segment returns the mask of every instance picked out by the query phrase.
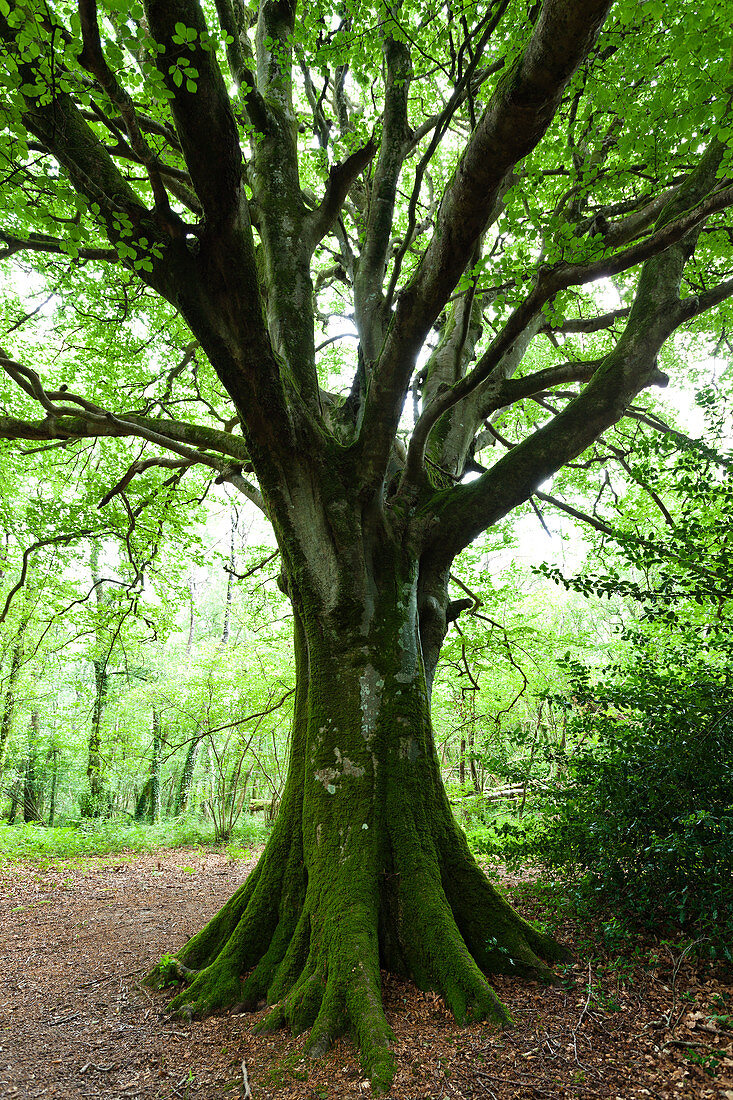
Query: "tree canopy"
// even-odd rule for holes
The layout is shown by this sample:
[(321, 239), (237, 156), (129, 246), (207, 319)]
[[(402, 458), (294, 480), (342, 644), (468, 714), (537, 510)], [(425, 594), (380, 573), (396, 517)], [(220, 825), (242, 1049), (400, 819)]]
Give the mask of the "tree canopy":
[[(677, 328), (700, 329), (733, 291), (729, 276), (730, 71), (724, 14), (711, 4), (691, 15), (663, 3), (524, 4), (352, 6), (261, 4), (258, 11), (222, 0), (214, 10), (198, 3), (3, 5), (3, 254), (40, 273), (53, 298), (15, 321), (3, 364), (21, 392), (6, 388), (5, 438), (72, 439), (93, 435), (137, 437), (147, 442), (145, 463), (167, 448), (176, 464), (204, 464), (260, 502), (247, 470), (263, 484), (286, 468), (294, 448), (355, 459), (355, 487), (363, 499), (384, 489), (394, 515), (409, 516), (415, 537), (443, 562), (591, 443), (650, 385), (665, 383), (657, 357)], [(492, 424), (505, 409), (514, 409), (518, 449), (502, 454)], [(489, 468), (469, 484), (464, 474), (477, 466)], [(318, 321), (326, 330), (316, 351)]]

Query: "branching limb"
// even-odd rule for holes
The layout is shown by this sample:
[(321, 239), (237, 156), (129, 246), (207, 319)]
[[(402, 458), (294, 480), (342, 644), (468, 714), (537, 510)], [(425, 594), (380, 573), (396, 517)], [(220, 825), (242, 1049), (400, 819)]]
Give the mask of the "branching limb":
[[(654, 232), (648, 240), (603, 263), (626, 264), (635, 256), (645, 255), (634, 303), (623, 335), (582, 392), (546, 424), (516, 446), (479, 479), (468, 485), (458, 485), (427, 507), (426, 536), (438, 559), (449, 561), (482, 530), (491, 525), (537, 490), (539, 485), (563, 465), (577, 456), (621, 417), (637, 393), (658, 379), (657, 354), (671, 333), (690, 316), (694, 303), (679, 297), (682, 274), (692, 252), (703, 220), (720, 203), (727, 205), (733, 200), (733, 187), (711, 191), (725, 147), (714, 137), (696, 168), (663, 209)], [(513, 317), (526, 310), (534, 294), (544, 295), (543, 280), (576, 278), (564, 265), (545, 276), (541, 274), (537, 286)], [(447, 405), (451, 407), (456, 391), (473, 386), (493, 354), (490, 347), (473, 372), (452, 388)]]
[[(208, 31), (202, 9), (197, 0), (147, 0), (146, 9), (151, 32), (163, 49), (156, 60), (171, 97), (171, 106), (181, 147), (195, 192), (201, 202), (208, 222), (217, 226), (228, 225), (238, 218), (243, 200), (243, 165), (235, 118), (214, 50), (203, 46), (208, 42)], [(181, 77), (178, 65), (181, 54), (180, 47), (173, 40), (178, 22), (197, 32), (187, 57), (198, 73), (193, 92), (188, 89), (186, 79), (174, 80), (174, 73)]]
[[(473, 370), (452, 387), (438, 395), (423, 413), (415, 428), (408, 453), (405, 478), (417, 483), (420, 478), (426, 443), (431, 430), (441, 416), (485, 382), (489, 378), (502, 357), (546, 302), (561, 290), (606, 276), (618, 274), (642, 262), (657, 258), (669, 250), (671, 256), (675, 247), (696, 231), (710, 214), (733, 204), (733, 187), (726, 187), (713, 192), (670, 220), (664, 219), (660, 228), (643, 241), (609, 258), (584, 265), (562, 264), (555, 268), (540, 271), (534, 288), (510, 317), (502, 330), (479, 360)], [(695, 314), (699, 306), (699, 298), (679, 300), (676, 292), (664, 319), (667, 335)], [(733, 287), (727, 283), (716, 289), (720, 297), (710, 291), (709, 308), (733, 293)], [(666, 384), (664, 377), (658, 372), (644, 383)], [(677, 204), (677, 194), (669, 203)], [(673, 215), (679, 213), (672, 206)]]
[(163, 184), (157, 158), (143, 136), (131, 97), (121, 85), (105, 59), (99, 31), (96, 0), (79, 0), (79, 14), (82, 32), (83, 48), (79, 56), (79, 63), (94, 76), (122, 117), (133, 152), (147, 170), (153, 194), (156, 209), (162, 218), (170, 217), (170, 206), (167, 193)]
[[(417, 207), (423, 182), (430, 162), (443, 139), (459, 107), (478, 90), (481, 82), (476, 79), (479, 59), (508, 7), (508, 0), (502, 0), (495, 8), (491, 8), (477, 28), (475, 48), (471, 49), (471, 36), (467, 33), (456, 58), (457, 65), (462, 69), (465, 51), (472, 53), (470, 61), (443, 110), (425, 125), (429, 126), (417, 140), (432, 130), (433, 135), (416, 168), (415, 178), (408, 208), (408, 224), (401, 244), (394, 258), (393, 269), (386, 297), (387, 308), (391, 308), (401, 271), (402, 263), (413, 239), (417, 224)], [(407, 158), (414, 145), (416, 134), (412, 134), (402, 151), (403, 160)], [(503, 67), (503, 61), (485, 70), (484, 80)], [(499, 210), (498, 204), (495, 200), (492, 216)], [(491, 215), (486, 221), (484, 228), (492, 221)]]
[(136, 476), (148, 469), (155, 467), (184, 470), (191, 467), (193, 463), (187, 459), (182, 458), (176, 459), (166, 459), (161, 457), (135, 461), (123, 476), (99, 501), (98, 508), (103, 508), (117, 495), (123, 492)]
[(43, 422), (29, 422), (6, 417), (0, 418), (0, 435), (6, 438), (47, 439), (91, 438), (101, 436), (139, 436), (173, 450), (178, 444), (184, 448), (179, 454), (196, 462), (200, 461), (203, 450), (219, 452), (250, 468), (249, 456), (243, 439), (221, 430), (174, 420), (141, 416), (135, 412), (118, 417), (90, 400), (66, 389), (50, 390), (44, 387), (38, 374), (30, 368), (13, 360), (0, 348), (0, 365), (25, 393), (37, 400), (48, 414)]
[(558, 324), (545, 323), (539, 331), (545, 334), (549, 334), (557, 332), (568, 333), (592, 333), (609, 329), (616, 321), (628, 316), (631, 307), (625, 307), (589, 318), (570, 318)]
[[(0, 252), (0, 259), (5, 259), (21, 251), (32, 251), (69, 256), (69, 246), (62, 240), (43, 234), (30, 234), (25, 238), (16, 235), (4, 230), (0, 230), (0, 241), (4, 242), (7, 247)], [(117, 250), (105, 248), (87, 248), (83, 247), (75, 249), (75, 255), (82, 259), (118, 263), (120, 259)]]
[(250, 15), (242, 0), (215, 0), (217, 12), (222, 29), (231, 41), (227, 41), (226, 50), (230, 71), (236, 83), (250, 121), (257, 130), (264, 131), (268, 124), (267, 106), (257, 88), (252, 66), (254, 59), (248, 36), (250, 21)]
[(336, 223), (350, 188), (359, 175), (364, 171), (375, 155), (377, 146), (372, 138), (366, 145), (353, 153), (342, 162), (331, 169), (328, 182), (324, 196), (320, 204), (307, 218), (305, 231), (309, 237), (311, 251), (315, 249), (316, 245), (329, 233)]
[(64, 545), (70, 542), (96, 534), (99, 529), (90, 528), (55, 536), (34, 542), (24, 550), (19, 578), (15, 585), (10, 589), (0, 616), (0, 625), (5, 621), (12, 602), (17, 592), (21, 590), (25, 583), (27, 576), (30, 557), (35, 551), (51, 545)]
[(550, 124), (570, 78), (591, 47), (611, 5), (609, 0), (550, 0), (543, 7), (532, 36), (518, 62), (500, 83), (467, 145), (459, 167), (443, 197), (434, 234), (415, 275), (400, 299), (368, 393), (362, 431), (364, 481), (373, 488), (381, 483), (417, 355), (432, 324), (455, 287), (502, 189), (507, 173), (536, 147)]
[(380, 147), (371, 188), (365, 239), (354, 287), (354, 301), (357, 327), (360, 335), (362, 353), (367, 364), (376, 360), (383, 338), (386, 319), (383, 315), (384, 300), (382, 290), (393, 223), (397, 184), (404, 158), (404, 145), (409, 131), (407, 109), (412, 67), (409, 48), (404, 41), (392, 36), (388, 28), (383, 43), (385, 74), (385, 100)]

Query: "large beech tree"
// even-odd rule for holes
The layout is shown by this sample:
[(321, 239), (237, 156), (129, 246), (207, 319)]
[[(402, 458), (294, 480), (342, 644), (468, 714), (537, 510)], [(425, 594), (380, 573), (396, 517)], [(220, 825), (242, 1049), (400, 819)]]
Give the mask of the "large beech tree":
[(319, 1053), (344, 1029), (353, 1032), (375, 1087), (388, 1088), (393, 1070), (380, 992), (380, 966), (440, 992), (456, 1016), (508, 1020), (486, 977), (497, 970), (544, 976), (563, 950), (516, 915), (475, 865), (443, 792), (430, 724), (430, 687), (447, 627), (467, 603), (449, 598), (450, 564), (467, 544), (523, 503), (627, 414), (650, 418), (641, 391), (668, 381), (658, 362), (676, 329), (711, 330), (733, 291), (731, 272), (730, 44), (723, 5), (599, 0), (394, 1), (196, 0), (0, 0), (4, 100), (2, 106), (3, 257), (37, 273), (17, 294), (50, 286), (51, 300), (6, 325), (3, 437), (71, 449), (90, 438), (126, 439), (137, 456), (113, 476), (102, 504), (114, 508), (133, 481), (204, 465), (259, 506), (273, 525), (294, 620), (297, 688), (289, 774), (278, 820), (257, 869), (218, 915), (184, 947), (168, 972), (184, 983), (173, 1007), (193, 1013), (269, 1001), (268, 1023), (311, 1029), (310, 1050)]

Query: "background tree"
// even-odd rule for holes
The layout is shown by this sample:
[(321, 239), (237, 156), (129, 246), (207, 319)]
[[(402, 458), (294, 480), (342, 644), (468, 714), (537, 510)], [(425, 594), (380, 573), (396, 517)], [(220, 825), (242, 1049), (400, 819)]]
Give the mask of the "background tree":
[[(430, 722), (429, 695), (447, 626), (467, 604), (449, 595), (450, 563), (479, 533), (499, 522), (625, 415), (646, 416), (639, 394), (668, 380), (658, 363), (676, 329), (698, 330), (730, 295), (730, 69), (720, 50), (728, 28), (716, 8), (585, 0), (477, 5), (313, 5), (303, 12), (286, 0), (261, 0), (254, 14), (237, 0), (149, 0), (142, 6), (4, 3), (0, 7), (5, 79), (6, 257), (33, 255), (54, 296), (49, 310), (25, 319), (0, 363), (16, 388), (12, 413), (0, 419), (4, 438), (60, 441), (64, 451), (96, 437), (136, 440), (133, 465), (112, 469), (101, 504), (117, 508), (141, 473), (203, 465), (261, 507), (274, 527), (295, 622), (296, 690), (289, 775), (278, 820), (258, 868), (218, 916), (182, 950), (175, 972), (188, 986), (173, 1003), (185, 1012), (268, 999), (276, 1004), (267, 1022), (311, 1026), (310, 1050), (320, 1052), (344, 1029), (353, 1029), (375, 1087), (387, 1087), (393, 1070), (379, 988), (381, 964), (438, 989), (456, 1015), (508, 1019), (484, 977), (496, 969), (541, 975), (562, 950), (515, 915), (476, 867), (442, 789)], [(316, 324), (339, 313), (353, 318), (359, 345), (352, 357), (331, 330), (316, 346)]]

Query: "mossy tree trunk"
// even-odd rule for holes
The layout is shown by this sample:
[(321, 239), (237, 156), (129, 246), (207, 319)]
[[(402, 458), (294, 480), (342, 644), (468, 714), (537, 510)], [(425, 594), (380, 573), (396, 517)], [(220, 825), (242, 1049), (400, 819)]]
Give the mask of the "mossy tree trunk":
[(109, 685), (109, 676), (107, 668), (107, 658), (93, 660), (95, 692), (90, 731), (87, 749), (87, 767), (88, 789), (83, 798), (81, 808), (83, 817), (104, 817), (109, 812), (110, 800), (104, 773), (102, 757), (102, 726)]
[(41, 784), (38, 773), (39, 757), (40, 724), (39, 711), (34, 708), (30, 717), (28, 733), (28, 752), (25, 766), (23, 788), (23, 816), (26, 823), (34, 822), (38, 823), (42, 820), (41, 811)]
[(0, 782), (3, 776), (5, 756), (12, 731), (16, 707), (16, 691), (24, 660), (24, 637), (29, 619), (25, 614), (18, 624), (12, 646), (10, 664), (6, 678), (0, 721)]
[(88, 788), (80, 800), (81, 816), (93, 818), (107, 816), (111, 807), (111, 799), (105, 775), (102, 754), (102, 731), (110, 684), (109, 664), (115, 637), (110, 645), (104, 611), (111, 599), (109, 589), (99, 572), (100, 546), (96, 543), (92, 545), (91, 560), (91, 572), (96, 599), (98, 616), (96, 627), (96, 654), (92, 659), (95, 692), (87, 750), (87, 770)]
[(160, 821), (161, 811), (161, 794), (160, 783), (162, 744), (160, 713), (157, 708), (153, 708), (152, 715), (152, 753), (150, 775), (150, 821), (152, 825)]
[(48, 827), (54, 827), (55, 823), (58, 782), (60, 750), (58, 746), (54, 745), (51, 749), (49, 754), (51, 758), (51, 784), (49, 800), (49, 806)]
[[(319, 1054), (344, 1030), (353, 1031), (374, 1086), (387, 1088), (393, 1072), (389, 1030), (381, 1003), (380, 967), (410, 976), (423, 988), (438, 989), (457, 1018), (510, 1019), (485, 977), (494, 971), (547, 975), (545, 962), (563, 955), (560, 948), (521, 919), (484, 877), (454, 821), (443, 788), (432, 733), (426, 672), (418, 611), (419, 573), (417, 561), (388, 539), (364, 537), (361, 544), (362, 575), (345, 566), (317, 591), (291, 572), (287, 580), (295, 613), (297, 686), (289, 771), (280, 811), (269, 842), (255, 871), (214, 920), (185, 946), (170, 973), (187, 983), (172, 1005), (183, 1012), (207, 1012), (235, 1005), (273, 1004), (265, 1026), (289, 1023), (297, 1032), (312, 1026), (308, 1049)], [(323, 556), (335, 568), (336, 556)]]
[(191, 794), (194, 773), (202, 738), (196, 735), (190, 742), (187, 750), (186, 757), (177, 788), (173, 812), (173, 816), (179, 816), (186, 812)]

